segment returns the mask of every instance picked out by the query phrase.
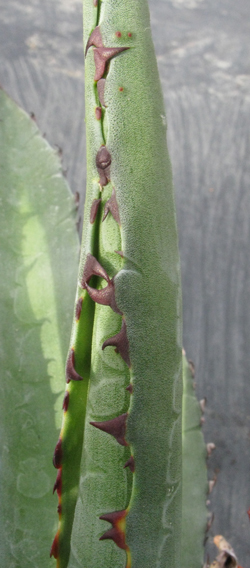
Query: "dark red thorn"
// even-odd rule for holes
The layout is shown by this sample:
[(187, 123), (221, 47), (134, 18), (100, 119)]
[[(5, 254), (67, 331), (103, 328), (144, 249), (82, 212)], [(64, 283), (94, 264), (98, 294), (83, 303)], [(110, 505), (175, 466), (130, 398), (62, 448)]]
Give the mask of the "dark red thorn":
[(130, 32), (129, 31), (127, 35), (129, 35), (127, 36), (131, 38), (132, 37), (132, 33)]
[(93, 31), (90, 36), (87, 43), (85, 53), (85, 57), (90, 46), (94, 46), (98, 48), (99, 47), (103, 47), (103, 45), (102, 38), (99, 26), (97, 26)]
[(129, 345), (127, 336), (126, 325), (124, 318), (122, 321), (122, 326), (120, 332), (103, 342), (102, 349), (103, 350), (108, 346), (115, 346), (116, 350), (127, 364), (130, 368)]
[(95, 116), (97, 120), (101, 120), (102, 116), (102, 108), (98, 106), (98, 107), (95, 108)]
[(118, 308), (116, 304), (115, 295), (115, 289), (114, 285), (113, 280), (110, 280), (105, 288), (98, 290), (91, 287), (90, 287), (86, 282), (85, 287), (89, 295), (93, 301), (102, 305), (105, 305), (110, 306), (113, 311), (122, 315), (122, 313)]
[(103, 170), (99, 168), (97, 168), (100, 178), (99, 176), (99, 183), (101, 187), (102, 188), (106, 186), (109, 183), (110, 179), (110, 166), (105, 170)]
[(65, 412), (68, 410), (69, 400), (69, 393), (70, 392), (66, 391), (64, 397), (62, 408)]
[(120, 38), (122, 35), (120, 31), (116, 31), (118, 32), (115, 32), (116, 37)]
[(98, 6), (98, 0), (93, 0), (93, 4), (95, 8), (96, 7)]
[(94, 199), (91, 206), (90, 217), (90, 223), (93, 224), (96, 218), (96, 217), (100, 203), (101, 203), (101, 198), (99, 199)]
[(125, 536), (123, 532), (118, 530), (115, 526), (104, 533), (99, 539), (100, 541), (108, 539), (112, 539), (118, 547), (124, 550), (128, 549), (127, 548), (125, 540)]
[(134, 473), (135, 469), (135, 465), (134, 458), (132, 455), (127, 461), (124, 466), (124, 468), (129, 467), (132, 473)]
[(115, 250), (117, 251), (113, 251), (118, 254), (123, 258), (124, 256), (122, 251), (119, 251)]
[(106, 421), (102, 422), (90, 422), (90, 424), (99, 429), (115, 437), (118, 443), (123, 446), (127, 446), (128, 444), (125, 439), (126, 427), (126, 422), (128, 414), (126, 413), (111, 420)]
[(54, 556), (55, 560), (56, 559), (58, 558), (59, 546), (59, 536), (58, 532), (57, 532), (53, 541), (50, 552), (50, 557)]
[(102, 78), (97, 82), (97, 87), (98, 95), (101, 105), (105, 107), (104, 94), (106, 79)]
[(82, 276), (81, 282), (81, 286), (85, 289), (85, 284), (88, 283), (93, 275), (103, 278), (108, 282), (110, 280), (107, 273), (95, 257), (88, 253)]
[(108, 169), (109, 169), (111, 162), (111, 156), (106, 146), (101, 146), (97, 153), (96, 158), (96, 165), (99, 173), (100, 173), (99, 170), (103, 171), (105, 174)]
[(127, 546), (125, 540), (125, 532), (119, 525), (120, 521), (122, 521), (126, 517), (127, 511), (125, 510), (115, 512), (106, 514), (99, 516), (100, 520), (104, 520), (112, 524), (112, 528), (105, 532), (99, 540), (111, 539), (122, 549), (127, 550)]
[(96, 167), (104, 170), (111, 164), (111, 156), (106, 146), (104, 145), (102, 146), (101, 146), (97, 153), (96, 158)]
[(75, 367), (74, 353), (74, 349), (71, 349), (67, 360), (66, 367), (66, 381), (68, 384), (71, 380), (78, 381), (83, 380), (83, 377), (82, 377), (76, 372)]
[(123, 87), (119, 87), (119, 91), (122, 92), (123, 92), (124, 88)]
[(127, 510), (125, 508), (124, 510), (116, 511), (109, 513), (104, 514), (99, 517), (100, 520), (104, 520), (111, 523), (114, 526), (120, 521), (125, 518), (127, 514)]
[(60, 504), (58, 504), (57, 511), (59, 515), (61, 515), (62, 509), (62, 505)]
[(126, 388), (127, 392), (128, 390), (131, 395), (133, 392), (133, 385), (130, 383)]
[(95, 72), (94, 81), (97, 81), (101, 79), (105, 73), (106, 65), (110, 59), (116, 56), (122, 52), (130, 48), (128, 47), (107, 47), (101, 46), (103, 47), (94, 47), (94, 58), (96, 71)]
[(97, 170), (100, 176), (100, 178), (99, 182), (102, 187), (108, 184), (110, 173), (111, 156), (109, 152), (106, 147), (107, 146), (101, 146), (97, 153), (96, 158), (96, 164)]
[(76, 321), (79, 321), (81, 313), (82, 307), (83, 298), (81, 297), (80, 297), (77, 302), (75, 311), (75, 315)]
[(115, 189), (113, 188), (111, 197), (108, 199), (105, 205), (104, 209), (104, 213), (102, 221), (104, 221), (106, 218), (109, 212), (111, 213), (115, 221), (120, 225), (120, 221), (118, 205), (117, 203)]
[(53, 488), (53, 495), (56, 490), (59, 497), (61, 495), (62, 487), (62, 475), (61, 468), (60, 468), (57, 474), (56, 481)]
[(247, 514), (249, 518), (250, 521), (250, 507), (247, 512)]
[(53, 458), (53, 464), (56, 469), (58, 469), (61, 467), (62, 457), (62, 441), (60, 437), (55, 447)]

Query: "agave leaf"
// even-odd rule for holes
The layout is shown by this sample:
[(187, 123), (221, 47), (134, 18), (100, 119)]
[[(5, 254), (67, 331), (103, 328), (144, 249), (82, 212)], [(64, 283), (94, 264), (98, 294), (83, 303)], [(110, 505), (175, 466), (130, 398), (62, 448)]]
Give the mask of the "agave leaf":
[(1, 453), (0, 488), (0, 566), (8, 568), (43, 568), (55, 564), (52, 558), (49, 562), (49, 550), (57, 522), (56, 497), (51, 497), (55, 476), (52, 460), (53, 451), (60, 427), (62, 399), (65, 384), (64, 369), (72, 314), (69, 307), (73, 304), (77, 271), (78, 241), (74, 224), (75, 208), (57, 156), (39, 132), (35, 122), (0, 90), (0, 252), (1, 279), (0, 284), (0, 356), (1, 360), (0, 403)]
[[(87, 172), (87, 185), (81, 257), (77, 306), (82, 305), (81, 316), (74, 319), (68, 361), (72, 372), (67, 387), (70, 408), (64, 415), (60, 441), (62, 452), (61, 468), (62, 492), (59, 498), (62, 509), (55, 549), (58, 568), (124, 568), (125, 563), (133, 568), (179, 568), (181, 520), (181, 403), (182, 386), (181, 366), (181, 310), (179, 262), (171, 167), (166, 145), (166, 120), (150, 29), (147, 0), (104, 1), (85, 0), (84, 5), (85, 41)], [(91, 344), (80, 341), (87, 323)], [(74, 442), (76, 438), (83, 447), (82, 456), (76, 453)], [(79, 480), (79, 492), (72, 491), (72, 476)], [(81, 398), (85, 401), (80, 414), (78, 402)], [(97, 216), (93, 213), (98, 202), (99, 206)], [(89, 318), (91, 303), (93, 311)]]

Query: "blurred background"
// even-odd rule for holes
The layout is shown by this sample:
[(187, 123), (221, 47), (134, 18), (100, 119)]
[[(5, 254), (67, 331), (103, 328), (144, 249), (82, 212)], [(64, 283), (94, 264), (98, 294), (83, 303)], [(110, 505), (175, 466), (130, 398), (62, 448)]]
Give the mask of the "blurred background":
[[(216, 448), (208, 464), (210, 480), (216, 475), (217, 482), (210, 499), (214, 520), (207, 543), (211, 561), (215, 551), (211, 538), (216, 534), (223, 534), (232, 544), (242, 567), (250, 568), (250, 525), (247, 512), (250, 506), (250, 287), (250, 78), (250, 0), (150, 0), (150, 6), (153, 35), (168, 117), (168, 141), (173, 167), (182, 268), (184, 327), (183, 343), (188, 356), (195, 364), (198, 396), (207, 399), (204, 429), (206, 442), (215, 442)], [(84, 96), (84, 61), (82, 47), (82, 1), (75, 0), (0, 0), (1, 17), (0, 24), (1, 51), (0, 56), (0, 84), (27, 112), (35, 114), (38, 125), (52, 146), (62, 150), (63, 167), (73, 192), (80, 192), (80, 208), (84, 203), (85, 181)]]

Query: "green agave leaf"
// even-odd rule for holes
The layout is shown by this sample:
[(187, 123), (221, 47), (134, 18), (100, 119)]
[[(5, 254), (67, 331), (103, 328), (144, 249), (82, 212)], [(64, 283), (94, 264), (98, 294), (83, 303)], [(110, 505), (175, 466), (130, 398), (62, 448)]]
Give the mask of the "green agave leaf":
[(70, 307), (73, 303), (77, 273), (78, 241), (75, 228), (75, 208), (57, 156), (40, 134), (34, 121), (0, 90), (0, 261), (1, 270), (0, 291), (0, 356), (1, 360), (0, 403), (1, 454), (0, 487), (0, 565), (4, 568), (42, 568), (54, 565), (54, 559), (49, 560), (49, 551), (57, 525), (56, 496), (52, 497), (52, 491), (55, 480), (55, 470), (52, 464), (53, 451), (58, 435), (61, 419), (62, 398), (65, 385), (64, 370), (72, 315)]
[(87, 160), (87, 185), (77, 302), (67, 363), (68, 372), (67, 397), (70, 406), (64, 414), (62, 429), (56, 450), (61, 449), (58, 465), (60, 484), (59, 499), (61, 514), (53, 548), (58, 568), (125, 568), (179, 568), (181, 525), (181, 410), (182, 382), (180, 273), (171, 167), (166, 145), (166, 120), (150, 29), (149, 14), (146, 0), (108, 0), (102, 1), (85, 0), (84, 5), (84, 24)]
[(182, 501), (183, 508), (182, 513), (181, 565), (181, 568), (202, 568), (204, 559), (204, 542), (208, 516), (206, 505), (208, 490), (207, 468), (206, 464), (207, 452), (201, 427), (202, 412), (194, 390), (194, 381), (189, 364), (184, 353), (183, 353), (183, 368), (182, 437), (183, 496)]

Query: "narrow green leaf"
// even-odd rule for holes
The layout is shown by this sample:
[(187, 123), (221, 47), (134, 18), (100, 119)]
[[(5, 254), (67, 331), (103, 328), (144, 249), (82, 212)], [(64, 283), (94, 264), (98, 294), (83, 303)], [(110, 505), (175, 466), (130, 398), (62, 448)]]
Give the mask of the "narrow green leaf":
[[(82, 302), (81, 316), (74, 318), (68, 361), (71, 368), (74, 354), (74, 366), (67, 388), (70, 404), (65, 414), (61, 433), (62, 453), (62, 512), (58, 534), (59, 549), (56, 553), (58, 568), (124, 568), (127, 559), (127, 568), (179, 568), (181, 527), (181, 404), (182, 388), (180, 272), (171, 167), (166, 144), (166, 119), (150, 28), (147, 0), (108, 0), (95, 2), (86, 0), (84, 7), (86, 62), (87, 187), (77, 301)], [(121, 435), (115, 436), (117, 421), (126, 431), (126, 439)], [(87, 270), (94, 257), (99, 264), (97, 270)], [(99, 203), (98, 215), (93, 219), (92, 213), (97, 199)], [(133, 458), (135, 468), (125, 467), (128, 460)], [(88, 329), (85, 342), (80, 341), (84, 328)], [(117, 512), (121, 513), (118, 524), (113, 520)], [(75, 380), (75, 370), (84, 380)], [(113, 209), (106, 215), (113, 198)], [(79, 493), (74, 489), (79, 478)], [(78, 452), (83, 443), (82, 457)]]
[(64, 370), (72, 315), (71, 308), (74, 298), (77, 273), (78, 241), (74, 224), (75, 216), (73, 200), (62, 172), (58, 157), (39, 133), (36, 123), (0, 90), (0, 264), (1, 268), (0, 291), (0, 350), (1, 366), (0, 397), (1, 461), (0, 480), (0, 565), (4, 568), (47, 568), (54, 565), (54, 559), (49, 560), (49, 551), (57, 527), (56, 496), (51, 497), (56, 474), (51, 462), (61, 420), (62, 397), (65, 386)]

